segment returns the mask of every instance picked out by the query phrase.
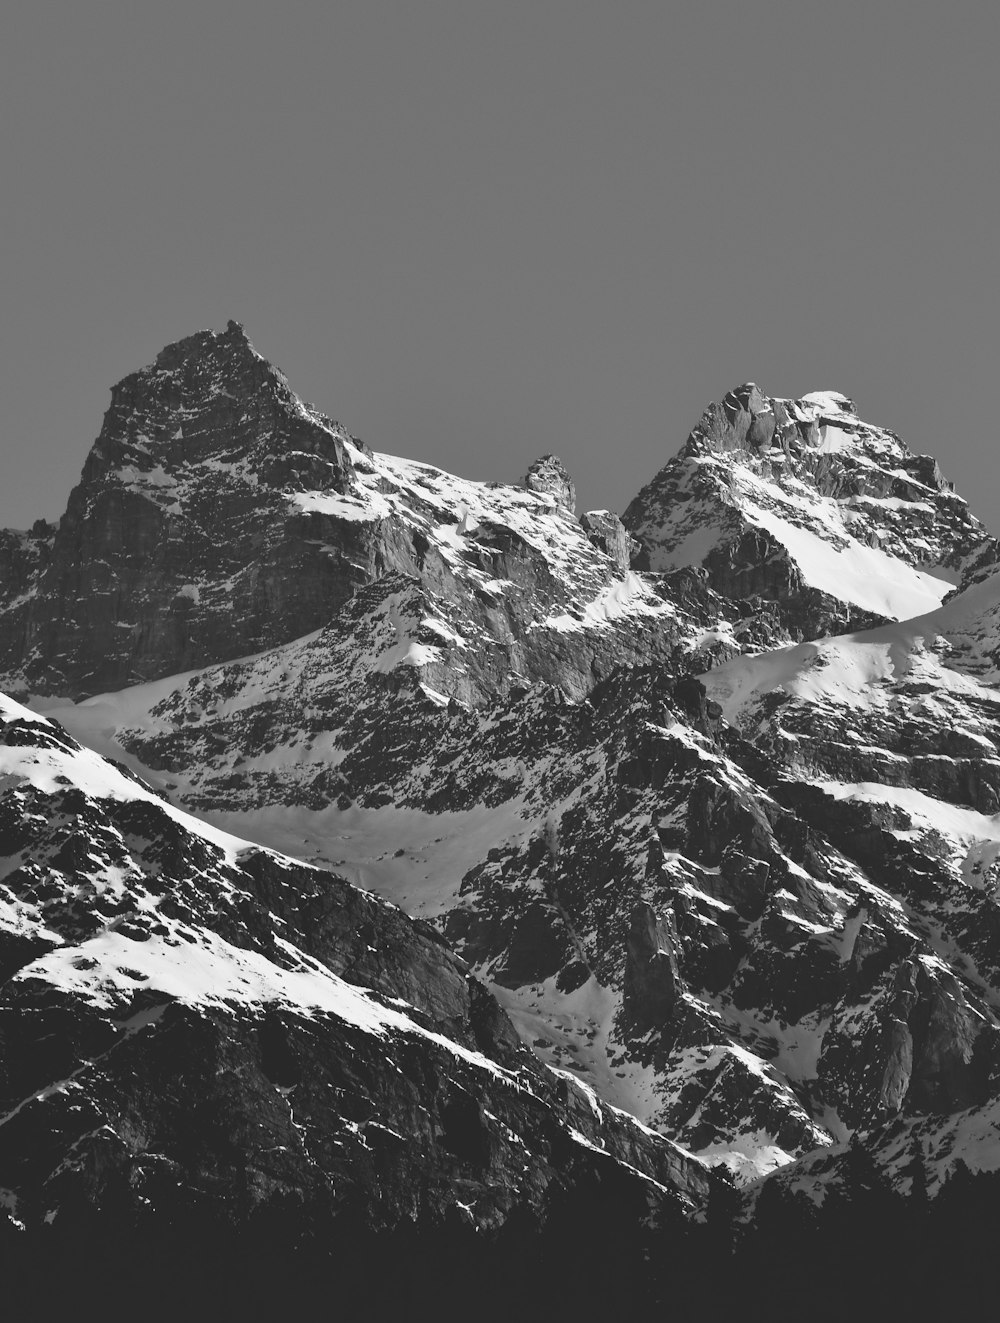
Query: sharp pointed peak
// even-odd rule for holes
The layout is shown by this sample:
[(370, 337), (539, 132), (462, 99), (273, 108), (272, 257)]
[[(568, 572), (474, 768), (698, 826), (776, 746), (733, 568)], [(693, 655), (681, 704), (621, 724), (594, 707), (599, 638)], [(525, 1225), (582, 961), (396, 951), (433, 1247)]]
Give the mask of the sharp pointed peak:
[(261, 358), (250, 341), (242, 323), (230, 318), (224, 330), (202, 329), (168, 344), (157, 354), (153, 367), (159, 370), (171, 370), (188, 359), (209, 356), (228, 356)]

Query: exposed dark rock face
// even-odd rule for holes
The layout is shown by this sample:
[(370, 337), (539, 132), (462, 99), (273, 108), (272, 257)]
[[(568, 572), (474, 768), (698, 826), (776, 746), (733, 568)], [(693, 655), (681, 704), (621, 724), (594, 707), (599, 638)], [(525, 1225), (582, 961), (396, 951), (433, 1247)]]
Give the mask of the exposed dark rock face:
[(0, 530), (0, 611), (4, 624), (3, 639), (0, 643), (0, 656), (19, 659), (27, 654), (29, 626), (34, 587), (50, 560), (56, 528), (39, 519), (29, 531)]
[(623, 1011), (637, 1033), (641, 1035), (669, 1021), (676, 1008), (681, 986), (677, 954), (678, 941), (671, 915), (659, 917), (649, 904), (642, 902), (635, 907), (626, 942)]
[(75, 693), (100, 691), (266, 647), (318, 627), (362, 577), (351, 561), (364, 558), (355, 538), (332, 550), (312, 535), (307, 514), (288, 500), (290, 490), (345, 491), (354, 465), (341, 429), (297, 402), (281, 375), (254, 352), (241, 327), (231, 321), (225, 333), (202, 332), (165, 349), (151, 366), (127, 377), (113, 389), (110, 408), (46, 556), (37, 558), (23, 630), (2, 630), (2, 666), (32, 689)]
[(628, 570), (634, 559), (640, 545), (628, 532), (619, 517), (611, 512), (602, 510), (585, 512), (580, 519), (581, 524), (590, 540), (603, 551), (622, 572)]

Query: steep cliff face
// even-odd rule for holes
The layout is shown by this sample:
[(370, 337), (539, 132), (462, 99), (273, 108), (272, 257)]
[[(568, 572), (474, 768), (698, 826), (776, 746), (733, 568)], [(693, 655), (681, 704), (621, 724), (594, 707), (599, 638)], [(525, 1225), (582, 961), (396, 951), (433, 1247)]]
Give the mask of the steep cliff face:
[(297, 486), (339, 492), (348, 484), (354, 452), (338, 427), (301, 405), (278, 372), (255, 353), (238, 324), (221, 333), (203, 332), (164, 350), (153, 365), (127, 377), (113, 389), (111, 405), (50, 546), (21, 590), (22, 605), (4, 604), (1, 664), (12, 687), (80, 694), (190, 668), (219, 657), (253, 651), (317, 627), (358, 581), (349, 544), (337, 555), (310, 537), (305, 520), (286, 495)]

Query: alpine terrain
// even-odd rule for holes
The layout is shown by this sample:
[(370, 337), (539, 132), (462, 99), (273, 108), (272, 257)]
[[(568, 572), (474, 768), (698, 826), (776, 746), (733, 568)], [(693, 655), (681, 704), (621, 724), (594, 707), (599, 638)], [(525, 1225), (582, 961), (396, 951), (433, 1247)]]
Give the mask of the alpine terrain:
[(582, 1310), (653, 1304), (767, 1317), (811, 1291), (811, 1317), (836, 1317), (844, 1302), (815, 1285), (824, 1277), (856, 1285), (855, 1310), (979, 1307), (1000, 1171), (1000, 546), (937, 468), (834, 391), (779, 400), (746, 383), (710, 406), (688, 437), (666, 436), (665, 464), (622, 513), (577, 510), (573, 480), (556, 456), (542, 455), (518, 484), (478, 483), (371, 449), (297, 395), (234, 324), (179, 341), (120, 383), (60, 522), (0, 533), (0, 1188), (11, 1263), (97, 1265), (130, 1288), (168, 1264), (202, 1272), (201, 1302), (306, 1281), (377, 1312), (426, 1291), (441, 1311)]

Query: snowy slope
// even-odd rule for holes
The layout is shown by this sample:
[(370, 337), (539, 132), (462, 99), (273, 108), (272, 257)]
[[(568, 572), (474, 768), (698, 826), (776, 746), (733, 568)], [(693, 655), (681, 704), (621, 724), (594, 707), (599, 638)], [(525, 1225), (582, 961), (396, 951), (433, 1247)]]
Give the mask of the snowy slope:
[(722, 704), (728, 720), (735, 721), (766, 694), (776, 690), (812, 701), (879, 706), (890, 700), (895, 683), (920, 683), (986, 703), (998, 701), (995, 685), (1000, 676), (996, 658), (1000, 650), (1000, 575), (994, 575), (953, 596), (944, 606), (894, 624), (846, 636), (824, 639), (754, 657), (740, 658), (714, 669), (703, 678), (712, 697)]

